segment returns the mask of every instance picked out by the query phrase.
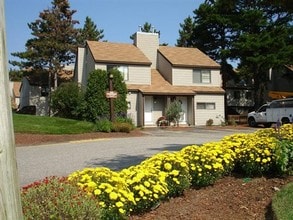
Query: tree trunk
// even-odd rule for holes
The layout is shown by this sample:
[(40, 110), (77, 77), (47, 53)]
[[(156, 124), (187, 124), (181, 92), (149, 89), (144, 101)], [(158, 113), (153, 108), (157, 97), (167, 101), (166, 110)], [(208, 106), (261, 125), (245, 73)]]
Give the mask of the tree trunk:
[(255, 109), (259, 108), (262, 105), (268, 101), (268, 91), (267, 87), (268, 77), (266, 72), (261, 70), (260, 66), (259, 68), (258, 66), (256, 69), (255, 67), (254, 80), (254, 95)]

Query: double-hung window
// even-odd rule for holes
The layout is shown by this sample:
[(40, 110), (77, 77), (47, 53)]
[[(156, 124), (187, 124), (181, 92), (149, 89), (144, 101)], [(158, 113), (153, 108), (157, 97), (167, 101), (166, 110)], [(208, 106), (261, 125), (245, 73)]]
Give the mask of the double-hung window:
[(208, 103), (202, 102), (198, 102), (197, 105), (197, 109), (203, 109), (210, 110), (214, 110), (216, 107), (215, 103)]
[(128, 81), (129, 80), (128, 67), (129, 66), (120, 65), (122, 66), (116, 65), (107, 65), (107, 71), (111, 70), (112, 69), (117, 69), (119, 72), (120, 70), (120, 72), (123, 77), (124, 81)]
[(210, 84), (211, 82), (211, 72), (210, 70), (202, 69), (194, 69), (193, 72), (193, 83), (195, 83)]

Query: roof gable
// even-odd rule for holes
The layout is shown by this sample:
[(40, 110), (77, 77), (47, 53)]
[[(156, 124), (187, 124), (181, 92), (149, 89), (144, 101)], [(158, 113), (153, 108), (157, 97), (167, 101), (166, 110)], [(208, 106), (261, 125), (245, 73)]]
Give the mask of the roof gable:
[(96, 41), (87, 41), (87, 44), (93, 56), (93, 57), (96, 62), (105, 63), (115, 63), (119, 64), (121, 63), (128, 64), (151, 65), (151, 61), (144, 55), (140, 49), (131, 44), (121, 43), (100, 42)]
[(159, 53), (163, 55), (171, 64), (171, 65), (177, 67), (198, 67), (215, 68), (219, 69), (220, 65), (198, 49), (196, 48), (176, 47), (164, 46), (160, 46), (159, 51)]

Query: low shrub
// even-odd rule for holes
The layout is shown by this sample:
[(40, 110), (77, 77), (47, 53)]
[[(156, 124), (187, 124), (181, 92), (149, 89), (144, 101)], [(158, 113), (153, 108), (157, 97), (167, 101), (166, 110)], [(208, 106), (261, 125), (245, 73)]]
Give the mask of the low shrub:
[[(31, 186), (24, 188), (23, 193), (24, 212), (28, 219), (87, 219), (86, 213), (91, 211), (90, 216), (95, 216), (99, 215), (100, 219), (125, 219), (131, 214), (145, 212), (159, 205), (161, 201), (180, 195), (191, 186), (196, 188), (210, 185), (223, 176), (234, 172), (253, 177), (257, 175), (275, 174), (282, 175), (292, 175), (293, 158), (292, 125), (283, 125), (279, 131), (268, 129), (260, 130), (251, 134), (236, 134), (228, 136), (217, 142), (206, 143), (200, 146), (194, 145), (187, 146), (177, 152), (164, 152), (157, 154), (135, 166), (116, 172), (106, 168), (87, 168), (69, 175), (68, 180), (73, 184), (57, 179), (47, 179), (41, 183), (36, 183)], [(81, 191), (72, 185), (78, 186)], [(75, 193), (79, 193), (77, 199)], [(95, 203), (99, 206), (100, 212), (98, 209)], [(120, 125), (124, 123), (116, 122)]]
[(165, 172), (166, 174), (166, 180), (168, 191), (167, 197), (173, 197), (178, 196), (183, 194), (184, 190), (188, 189), (190, 187), (191, 183), (191, 177), (189, 173), (189, 168), (185, 160), (182, 156), (182, 155), (178, 153), (163, 152), (158, 154), (143, 162), (142, 165), (144, 165), (149, 169), (155, 168), (160, 170), (160, 172)]
[(132, 118), (128, 117), (117, 117), (115, 121), (118, 122), (122, 123), (126, 123), (130, 124), (134, 129), (135, 127), (135, 126), (133, 122)]
[(182, 148), (181, 153), (187, 162), (189, 166), (190, 174), (192, 178), (191, 182), (193, 187), (201, 187), (210, 185), (214, 183), (214, 182), (225, 174), (230, 172), (234, 167), (235, 153), (231, 149), (223, 147), (222, 142), (215, 142), (211, 143), (207, 143), (202, 146), (193, 145)]
[(110, 169), (102, 167), (103, 168), (87, 168), (81, 171), (77, 171), (69, 175), (69, 180), (74, 182), (78, 181), (77, 185), (82, 189), (88, 192), (89, 194), (94, 196), (97, 200), (101, 210), (101, 219), (123, 219), (132, 211), (131, 207), (133, 207), (135, 203), (133, 192), (130, 191), (126, 182), (124, 178), (120, 176), (117, 172), (111, 171)]
[(112, 126), (112, 131), (117, 132), (131, 133), (130, 132), (132, 129), (133, 131), (133, 126), (131, 124), (124, 122), (114, 122)]
[(151, 169), (145, 164), (141, 164), (139, 165), (130, 167), (130, 168), (122, 170), (120, 174), (125, 180), (129, 189), (133, 194), (135, 201), (135, 203), (132, 208), (132, 213), (141, 213), (145, 212), (158, 205), (166, 196), (168, 192), (168, 186), (166, 180), (167, 176), (165, 172), (161, 172), (159, 169), (152, 167)]
[(102, 120), (97, 121), (95, 124), (96, 131), (103, 132), (111, 133), (110, 132), (112, 131), (113, 127), (112, 122), (106, 119), (102, 119)]
[(246, 138), (243, 142), (242, 147), (236, 148), (237, 158), (237, 165), (236, 169), (239, 168), (238, 172), (242, 172), (246, 175), (251, 176), (268, 174), (273, 168), (274, 162), (276, 159), (274, 153), (277, 146), (277, 139), (273, 137), (260, 137), (254, 134), (248, 134)]
[(232, 119), (228, 121), (228, 125), (237, 126), (237, 123), (235, 119), (233, 117)]
[(24, 218), (29, 220), (40, 219), (99, 219), (100, 211), (96, 201), (93, 196), (89, 196), (86, 192), (82, 190), (74, 184), (68, 182), (66, 178), (48, 177), (43, 180), (36, 182), (27, 186), (22, 188), (21, 195), (21, 199)]
[(214, 122), (213, 119), (208, 119), (206, 122), (206, 126), (212, 126)]
[(293, 175), (293, 142), (288, 140), (282, 140), (278, 142), (277, 141), (277, 146), (274, 153), (276, 158), (275, 165), (276, 173), (284, 174), (289, 175)]

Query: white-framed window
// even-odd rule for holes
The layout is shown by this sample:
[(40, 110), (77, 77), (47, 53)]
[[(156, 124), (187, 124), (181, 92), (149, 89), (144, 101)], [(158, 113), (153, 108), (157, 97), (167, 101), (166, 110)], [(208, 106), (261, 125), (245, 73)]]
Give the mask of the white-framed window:
[(123, 65), (107, 65), (107, 71), (108, 71), (115, 68), (116, 69), (120, 71), (123, 77), (124, 81), (128, 81), (129, 80), (128, 67), (129, 66)]
[(193, 72), (193, 83), (197, 83), (210, 84), (211, 82), (211, 71), (206, 69), (194, 69)]
[(208, 103), (202, 102), (198, 102), (197, 105), (197, 109), (203, 109), (210, 110), (214, 110), (216, 107), (215, 103)]

